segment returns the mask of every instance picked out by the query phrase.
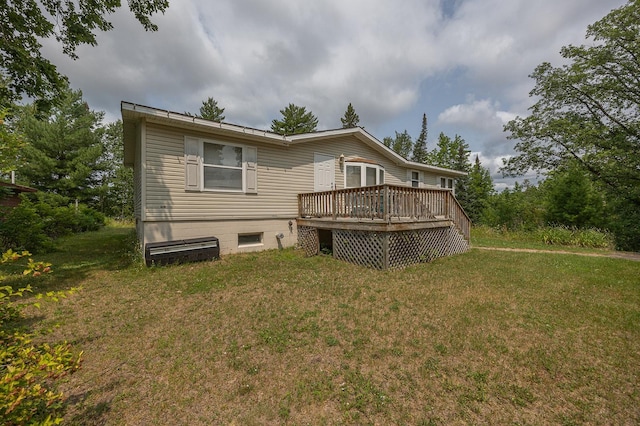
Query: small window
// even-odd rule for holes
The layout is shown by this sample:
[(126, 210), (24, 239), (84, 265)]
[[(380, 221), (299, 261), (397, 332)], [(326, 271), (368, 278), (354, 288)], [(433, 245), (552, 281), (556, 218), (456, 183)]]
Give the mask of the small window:
[(379, 169), (379, 184), (382, 185), (386, 182), (385, 181), (384, 169)]
[(419, 172), (417, 171), (412, 171), (411, 174), (411, 186), (415, 188), (419, 188)]
[(263, 233), (254, 233), (252, 234), (238, 234), (238, 247), (244, 247), (249, 246), (262, 245)]
[(441, 177), (440, 180), (440, 187), (444, 189), (447, 189), (454, 190), (454, 180), (453, 178), (449, 178)]

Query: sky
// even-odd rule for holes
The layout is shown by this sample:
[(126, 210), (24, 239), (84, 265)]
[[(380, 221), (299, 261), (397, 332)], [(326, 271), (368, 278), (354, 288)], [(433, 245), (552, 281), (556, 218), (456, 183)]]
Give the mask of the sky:
[(77, 61), (64, 56), (60, 45), (52, 39), (43, 41), (43, 53), (67, 76), (73, 89), (80, 89), (92, 109), (105, 112), (105, 122), (120, 119), (120, 100), (173, 111), (197, 113), (203, 101), (212, 96), (224, 110), (225, 122), (266, 130), (289, 103), (305, 107), (319, 118), (318, 130), (339, 128), (348, 104), (352, 103), (363, 127), (378, 140), (406, 130), (415, 140), (420, 133), (423, 113), (428, 119), (428, 149), (433, 149), (441, 132), (451, 137), (459, 135), (469, 144), (473, 160), (477, 154), (484, 166), (490, 169), (498, 190), (513, 185), (514, 180), (503, 178), (498, 169), (503, 159), (514, 154), (514, 143), (503, 131), (504, 124), (518, 116), (524, 117), (535, 100), (528, 96), (534, 82), (529, 76), (542, 61), (560, 67), (564, 62), (559, 52), (563, 45), (591, 44), (585, 37), (587, 26), (627, 2), (616, 0), (315, 0), (311, 2), (290, 0), (172, 0), (165, 14), (151, 17), (160, 30), (146, 33), (125, 6), (109, 17), (115, 29), (98, 35), (98, 46), (80, 46)]

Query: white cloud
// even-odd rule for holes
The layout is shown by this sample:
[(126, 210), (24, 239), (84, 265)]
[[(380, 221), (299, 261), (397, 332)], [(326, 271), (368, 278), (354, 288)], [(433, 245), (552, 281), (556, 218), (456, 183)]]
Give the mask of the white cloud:
[[(77, 62), (64, 57), (55, 41), (46, 41), (44, 51), (69, 78), (73, 87), (81, 88), (92, 109), (106, 110), (108, 119), (118, 118), (120, 99), (177, 111), (197, 111), (202, 101), (213, 96), (224, 109), (227, 121), (265, 129), (289, 102), (305, 106), (318, 116), (321, 128), (337, 127), (349, 101), (353, 103), (364, 127), (373, 132), (385, 123), (406, 119), (418, 126), (424, 109), (433, 108), (440, 124), (462, 134), (487, 155), (510, 153), (501, 125), (527, 109), (532, 82), (527, 76), (540, 61), (557, 59), (561, 45), (582, 42), (587, 25), (604, 15), (609, 9), (622, 5), (624, 0), (509, 0), (407, 0), (399, 3), (380, 0), (318, 0), (310, 3), (290, 0), (187, 0), (171, 4), (165, 15), (152, 17), (160, 31), (148, 34), (126, 9), (113, 14), (114, 31), (98, 35), (98, 47), (81, 46)], [(444, 96), (423, 98), (423, 84), (430, 79), (442, 85)], [(449, 80), (454, 73), (458, 80)]]

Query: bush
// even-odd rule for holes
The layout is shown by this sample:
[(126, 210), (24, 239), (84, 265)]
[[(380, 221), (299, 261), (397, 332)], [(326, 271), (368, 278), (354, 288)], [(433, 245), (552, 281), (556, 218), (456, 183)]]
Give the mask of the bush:
[[(61, 423), (64, 406), (64, 395), (56, 390), (56, 381), (79, 368), (82, 354), (74, 355), (69, 344), (65, 343), (51, 345), (46, 343), (36, 344), (32, 343), (33, 334), (28, 333), (18, 326), (18, 321), (22, 318), (20, 306), (15, 304), (12, 299), (32, 290), (29, 286), (16, 291), (9, 286), (0, 286), (0, 413), (2, 413), (3, 424), (12, 425), (40, 424), (47, 425)], [(50, 265), (30, 260), (23, 275), (31, 275), (35, 276), (50, 272)], [(9, 251), (2, 254), (1, 264), (31, 255), (26, 251), (20, 254)], [(64, 293), (51, 293), (52, 298), (64, 296)]]
[(9, 212), (0, 223), (0, 242), (4, 250), (10, 247), (21, 250), (26, 250), (34, 252), (40, 252), (52, 249), (53, 245), (52, 239), (45, 233), (44, 228), (46, 224), (38, 214), (36, 210), (31, 203), (25, 200), (18, 206), (9, 211)]
[(608, 232), (592, 228), (586, 229), (572, 228), (560, 226), (550, 227), (540, 228), (537, 232), (540, 238), (545, 244), (583, 247), (592, 248), (605, 248), (610, 249), (614, 247), (613, 237)]
[(6, 249), (10, 247), (21, 250), (26, 250), (37, 253), (53, 249), (53, 239), (72, 234), (89, 231), (94, 231), (105, 225), (106, 220), (103, 214), (84, 205), (59, 205), (59, 203), (66, 202), (66, 198), (49, 194), (35, 197), (36, 202), (31, 202), (27, 197), (23, 197), (21, 204), (7, 213), (4, 221), (0, 223), (0, 240), (1, 248)]

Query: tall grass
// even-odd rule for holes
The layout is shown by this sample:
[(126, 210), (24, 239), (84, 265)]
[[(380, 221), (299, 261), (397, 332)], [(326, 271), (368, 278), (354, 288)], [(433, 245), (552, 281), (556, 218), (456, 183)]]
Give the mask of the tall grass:
[(488, 245), (511, 246), (522, 244), (528, 248), (547, 246), (574, 247), (611, 250), (615, 247), (613, 235), (606, 231), (592, 228), (586, 229), (575, 228), (563, 226), (543, 227), (531, 230), (511, 230), (500, 228), (495, 228), (484, 226), (473, 227), (472, 234), (472, 241), (475, 245), (482, 246)]

